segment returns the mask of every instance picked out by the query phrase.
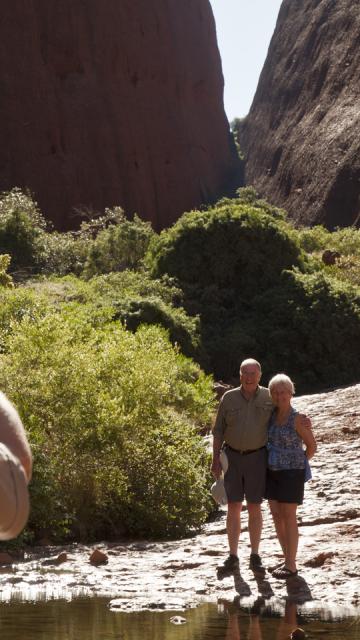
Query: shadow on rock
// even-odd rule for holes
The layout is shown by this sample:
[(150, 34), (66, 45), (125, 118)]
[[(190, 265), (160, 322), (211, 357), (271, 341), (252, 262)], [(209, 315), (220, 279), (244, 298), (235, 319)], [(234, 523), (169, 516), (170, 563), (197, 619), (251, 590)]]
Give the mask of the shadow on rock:
[(305, 579), (299, 575), (286, 579), (287, 599), (290, 601), (297, 604), (301, 604), (313, 599), (310, 589)]
[(254, 573), (254, 577), (257, 584), (258, 590), (261, 597), (266, 600), (266, 599), (270, 599), (274, 594), (273, 590), (271, 586), (271, 585), (267, 579), (265, 579), (264, 575), (261, 575)]
[(217, 570), (217, 577), (219, 581), (227, 577), (233, 577), (234, 581), (234, 587), (236, 591), (240, 597), (245, 597), (251, 595), (251, 590), (247, 582), (243, 578), (240, 573), (239, 567), (231, 570), (220, 567)]
[(240, 573), (239, 569), (238, 569), (234, 571), (234, 586), (237, 593), (238, 593), (240, 597), (245, 597), (251, 595), (251, 591), (250, 587), (246, 581), (243, 578)]

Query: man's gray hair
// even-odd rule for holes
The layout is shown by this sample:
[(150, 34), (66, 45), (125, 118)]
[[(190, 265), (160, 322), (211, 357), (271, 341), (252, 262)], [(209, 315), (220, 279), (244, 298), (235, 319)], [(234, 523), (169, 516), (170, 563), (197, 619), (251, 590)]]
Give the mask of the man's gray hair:
[(268, 387), (270, 394), (274, 388), (275, 387), (281, 384), (285, 386), (293, 396), (295, 392), (295, 388), (294, 384), (290, 378), (290, 377), (283, 373), (280, 373), (271, 378), (269, 382)]
[(260, 363), (256, 360), (252, 358), (248, 358), (248, 359), (243, 360), (240, 365), (240, 374), (244, 366), (249, 365), (254, 365), (258, 368), (260, 373), (262, 372)]

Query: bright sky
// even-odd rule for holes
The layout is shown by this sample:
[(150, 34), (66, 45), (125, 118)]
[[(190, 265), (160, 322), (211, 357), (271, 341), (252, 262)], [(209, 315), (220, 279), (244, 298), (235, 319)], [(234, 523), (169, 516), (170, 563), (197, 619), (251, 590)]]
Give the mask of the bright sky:
[(229, 121), (246, 115), (250, 108), (274, 29), (282, 0), (210, 0), (215, 18), (217, 30), (218, 44), (222, 60), (222, 65), (225, 82), (224, 100), (225, 108)]

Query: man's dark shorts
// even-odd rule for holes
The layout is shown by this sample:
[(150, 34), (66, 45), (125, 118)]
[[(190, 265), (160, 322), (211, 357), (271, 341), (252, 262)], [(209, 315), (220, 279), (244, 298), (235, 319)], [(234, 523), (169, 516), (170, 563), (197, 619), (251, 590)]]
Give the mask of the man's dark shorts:
[(305, 469), (297, 469), (277, 471), (269, 469), (267, 471), (266, 488), (265, 497), (268, 499), (286, 503), (294, 503), (299, 505), (303, 503), (305, 475)]
[(253, 453), (244, 455), (231, 449), (225, 445), (224, 449), (228, 458), (229, 466), (224, 478), (224, 483), (227, 496), (229, 503), (238, 502), (243, 502), (245, 496), (247, 502), (254, 503), (261, 503), (265, 493), (267, 458), (267, 452), (265, 447)]

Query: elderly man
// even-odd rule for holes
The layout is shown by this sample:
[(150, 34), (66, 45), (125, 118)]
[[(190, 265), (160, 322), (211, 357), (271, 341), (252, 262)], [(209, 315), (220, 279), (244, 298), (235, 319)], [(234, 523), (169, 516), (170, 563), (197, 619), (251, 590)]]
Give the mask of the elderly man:
[(32, 456), (22, 423), (16, 410), (3, 393), (0, 392), (0, 540), (8, 540), (17, 536), (25, 525), (28, 517), (29, 509), (28, 483), (31, 479), (32, 467)]
[[(268, 389), (260, 386), (261, 368), (260, 363), (253, 359), (246, 359), (240, 365), (240, 386), (225, 393), (220, 402), (216, 420), (213, 430), (213, 457), (211, 470), (216, 479), (221, 475), (220, 451), (224, 450), (228, 459), (228, 469), (224, 478), (224, 483), (228, 501), (227, 524), (227, 531), (229, 547), (229, 555), (221, 568), (227, 572), (239, 568), (238, 547), (241, 529), (241, 512), (244, 498), (246, 498), (248, 513), (248, 527), (251, 547), (250, 568), (255, 571), (264, 572), (259, 552), (259, 547), (262, 529), (262, 521), (261, 504), (265, 489), (267, 458), (266, 448), (268, 423), (273, 407)], [(304, 425), (309, 426), (310, 420), (303, 415)]]

